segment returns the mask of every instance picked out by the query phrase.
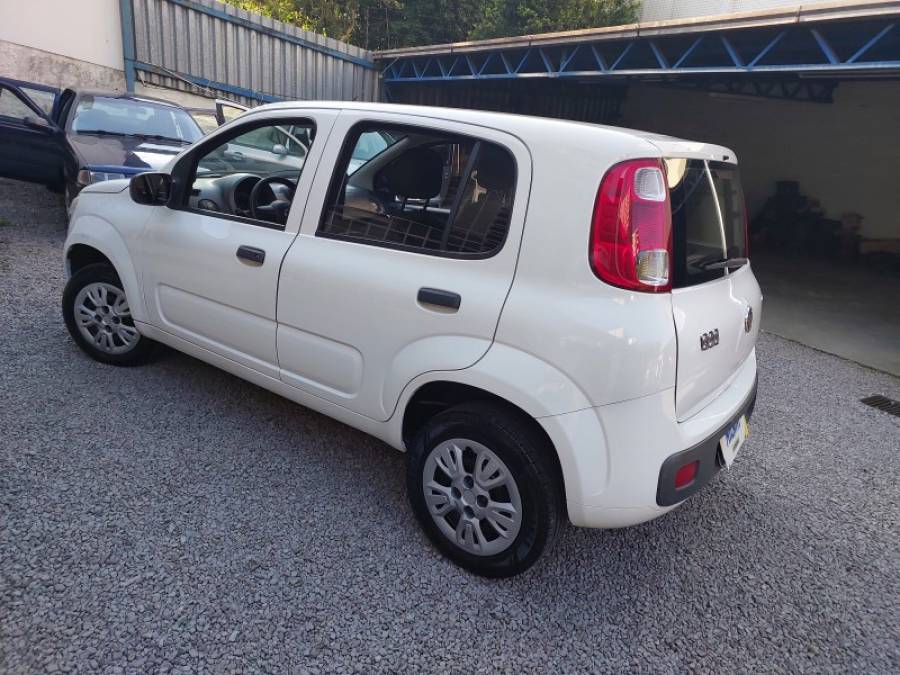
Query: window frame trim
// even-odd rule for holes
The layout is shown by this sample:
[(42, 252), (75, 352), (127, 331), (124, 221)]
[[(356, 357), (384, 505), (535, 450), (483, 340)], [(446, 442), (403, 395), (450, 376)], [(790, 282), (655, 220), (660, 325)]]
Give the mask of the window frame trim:
[[(328, 184), (325, 201), (318, 219), (314, 236), (350, 244), (378, 247), (413, 254), (460, 260), (485, 260), (497, 256), (506, 247), (512, 222), (507, 225), (502, 242), (493, 251), (478, 253), (457, 252), (423, 249), (395, 243), (361, 239), (324, 232), (322, 228), (328, 212), (336, 197), (336, 190), (344, 178), (350, 178), (342, 168), (348, 167), (352, 157), (352, 152), (360, 135), (368, 130), (383, 129), (389, 131), (396, 129), (405, 131), (405, 135), (417, 132), (421, 134), (441, 134), (451, 137), (470, 139), (474, 145), (492, 144), (502, 148), (509, 156), (513, 165), (513, 198), (509, 208), (511, 217), (519, 190), (519, 167), (515, 152), (505, 143), (474, 134), (452, 131), (443, 128), (369, 118), (357, 121), (346, 133)], [(448, 218), (447, 231), (449, 231), (453, 221)], [(386, 152), (392, 145), (381, 152)]]

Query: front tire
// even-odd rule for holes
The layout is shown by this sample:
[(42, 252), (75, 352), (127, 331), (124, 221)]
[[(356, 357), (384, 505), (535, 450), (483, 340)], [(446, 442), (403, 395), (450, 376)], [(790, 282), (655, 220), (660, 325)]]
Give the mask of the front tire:
[(93, 359), (104, 363), (121, 366), (130, 366), (142, 364), (152, 355), (155, 343), (140, 334), (135, 326), (127, 299), (120, 280), (114, 269), (108, 264), (93, 264), (84, 267), (71, 277), (64, 289), (62, 307), (66, 327), (76, 344)]
[(560, 480), (547, 441), (518, 414), (501, 405), (487, 401), (453, 407), (433, 417), (418, 435), (408, 452), (407, 485), (412, 507), (423, 529), (435, 545), (455, 563), (477, 574), (488, 577), (510, 577), (530, 568), (551, 545), (561, 524), (563, 515)]

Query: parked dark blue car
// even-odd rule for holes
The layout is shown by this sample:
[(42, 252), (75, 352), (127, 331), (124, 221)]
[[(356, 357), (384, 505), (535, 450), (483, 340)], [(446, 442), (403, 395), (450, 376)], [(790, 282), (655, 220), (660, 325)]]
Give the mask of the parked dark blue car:
[(67, 208), (82, 187), (95, 182), (126, 177), (160, 168), (185, 147), (204, 135), (188, 110), (165, 101), (134, 95), (66, 89), (62, 91), (40, 85), (0, 78), (0, 176), (45, 184), (50, 188), (65, 194)]

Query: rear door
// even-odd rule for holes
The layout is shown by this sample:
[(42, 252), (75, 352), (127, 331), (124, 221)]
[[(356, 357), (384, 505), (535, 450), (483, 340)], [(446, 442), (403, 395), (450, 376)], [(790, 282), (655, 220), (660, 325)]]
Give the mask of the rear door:
[[(62, 174), (63, 155), (62, 136), (57, 126), (50, 121), (49, 112), (53, 106), (52, 93), (49, 89), (46, 93), (50, 100), (40, 99), (47, 111), (24, 92), (21, 83), (0, 79), (0, 176), (45, 184), (55, 184), (60, 182)], [(42, 91), (35, 88), (36, 93)]]
[(390, 418), (402, 390), (410, 380), (426, 371), (464, 369), (479, 360), (491, 345), (499, 316), (513, 278), (530, 186), (530, 156), (522, 143), (504, 132), (437, 120), (400, 115), (344, 111), (336, 124), (315, 181), (299, 235), (285, 259), (279, 286), (277, 348), (283, 381), (378, 421)]
[(735, 163), (695, 158), (668, 158), (666, 162), (672, 208), (674, 250), (672, 304), (678, 343), (676, 410), (679, 421), (685, 419), (701, 409), (729, 383), (753, 350), (758, 333), (761, 304), (760, 289), (747, 261), (746, 216), (738, 169)]

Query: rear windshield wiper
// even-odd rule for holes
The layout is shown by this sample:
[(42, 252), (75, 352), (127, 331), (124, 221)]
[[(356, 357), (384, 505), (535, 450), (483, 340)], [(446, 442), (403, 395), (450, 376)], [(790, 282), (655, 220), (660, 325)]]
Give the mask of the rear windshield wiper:
[(734, 257), (708, 261), (700, 261), (693, 266), (703, 269), (703, 270), (734, 269), (741, 267), (749, 262), (749, 259), (742, 257)]

